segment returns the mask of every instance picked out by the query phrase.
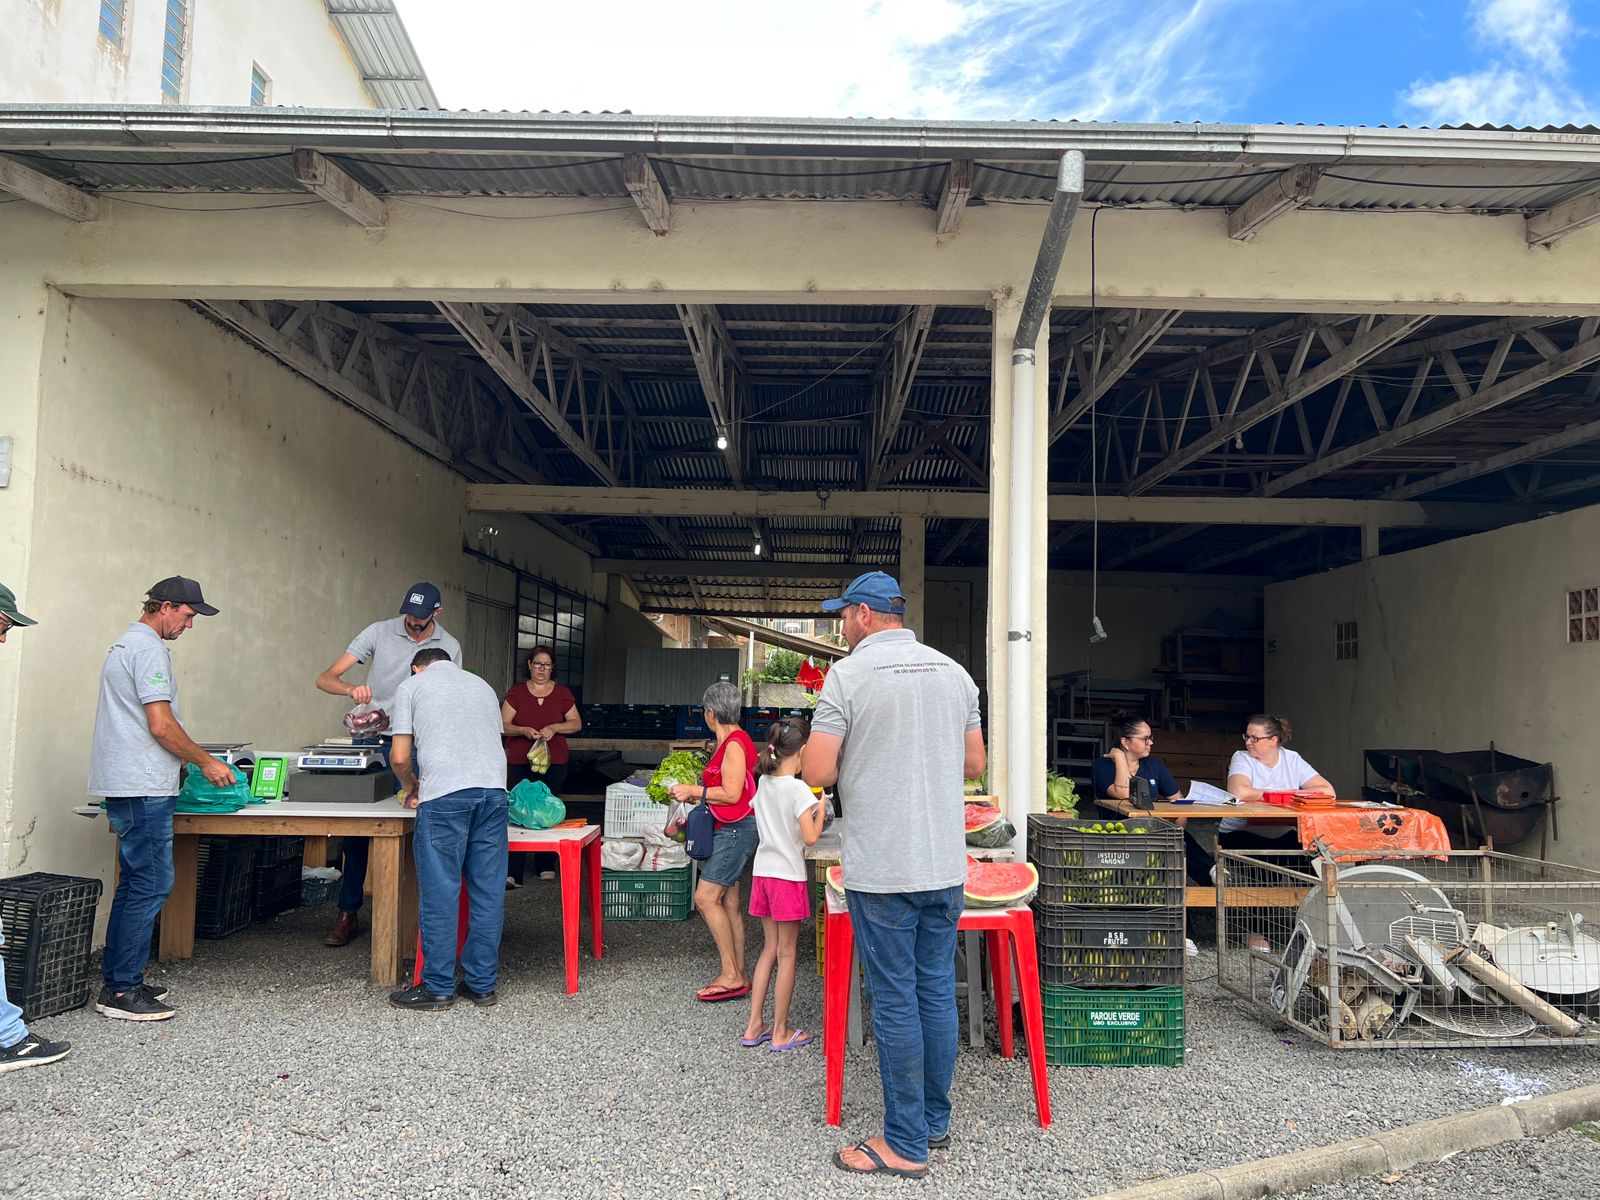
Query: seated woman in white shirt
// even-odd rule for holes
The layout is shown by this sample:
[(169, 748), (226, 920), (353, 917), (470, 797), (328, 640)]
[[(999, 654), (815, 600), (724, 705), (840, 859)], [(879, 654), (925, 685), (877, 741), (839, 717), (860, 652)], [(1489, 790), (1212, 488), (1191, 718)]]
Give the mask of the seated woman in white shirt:
[[(1336, 795), (1333, 785), (1319, 774), (1302, 756), (1286, 747), (1293, 734), (1287, 717), (1259, 713), (1249, 719), (1244, 736), (1245, 749), (1233, 753), (1228, 769), (1227, 790), (1243, 802), (1261, 802), (1266, 791), (1303, 791)], [(1216, 844), (1229, 849), (1279, 849), (1296, 845), (1290, 836), (1296, 833), (1295, 821), (1271, 822), (1232, 817), (1221, 820)], [(1190, 875), (1198, 882), (1202, 875), (1214, 882), (1215, 861), (1198, 860), (1190, 846)]]

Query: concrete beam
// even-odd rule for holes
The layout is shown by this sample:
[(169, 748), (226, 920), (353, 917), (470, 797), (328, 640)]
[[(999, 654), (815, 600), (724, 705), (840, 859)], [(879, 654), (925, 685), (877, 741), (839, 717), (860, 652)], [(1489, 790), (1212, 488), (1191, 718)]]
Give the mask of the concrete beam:
[[(593, 488), (502, 484), (468, 486), (467, 506), (470, 511), (653, 517), (666, 511), (678, 516), (804, 517), (853, 518), (917, 516), (980, 520), (988, 518), (990, 501), (988, 494), (899, 491), (831, 493), (825, 502), (814, 493), (618, 487)], [(1405, 501), (1231, 497), (1101, 497), (1097, 505), (1101, 523), (1358, 526), (1488, 529), (1529, 516), (1516, 506)], [(1089, 496), (1058, 495), (1049, 498), (1048, 512), (1050, 521), (1092, 520), (1097, 503)]]
[(670, 201), (648, 156), (642, 153), (631, 153), (624, 156), (623, 167), (625, 184), (648, 227), (658, 236), (665, 236), (671, 228), (671, 208)]
[(1600, 222), (1600, 190), (1579, 196), (1542, 211), (1529, 214), (1525, 220), (1524, 232), (1528, 245), (1551, 246), (1557, 241), (1571, 234)]
[[(636, 579), (709, 577), (812, 581), (820, 588), (831, 588), (867, 571), (886, 568), (881, 562), (857, 563), (775, 562), (742, 558), (722, 561), (596, 557), (592, 565), (593, 571)], [(1183, 585), (1186, 589), (1231, 590), (1263, 586), (1277, 580), (1275, 576), (1204, 575), (1184, 574)], [(1174, 585), (1172, 572), (1109, 572), (1102, 569), (1097, 576), (1102, 585), (1124, 588), (1169, 589)], [(928, 581), (981, 583), (991, 578), (987, 567), (950, 567), (929, 565), (925, 574)], [(1050, 570), (1046, 576), (1049, 586), (1082, 586), (1091, 584), (1096, 577), (1092, 571)]]
[(1234, 240), (1251, 241), (1260, 229), (1285, 214), (1304, 205), (1313, 195), (1324, 168), (1302, 165), (1288, 170), (1262, 187), (1243, 203), (1228, 212), (1228, 237)]
[(101, 214), (101, 202), (99, 198), (68, 185), (10, 158), (0, 156), (0, 191), (5, 191), (56, 214), (77, 222), (96, 221)]
[(295, 178), (304, 188), (330, 204), (363, 228), (373, 230), (384, 228), (388, 221), (388, 208), (384, 201), (358, 182), (339, 166), (317, 151), (296, 148), (293, 160)]
[(937, 210), (936, 235), (941, 236), (953, 235), (958, 231), (964, 211), (973, 191), (974, 161), (970, 159), (958, 159), (950, 162)]

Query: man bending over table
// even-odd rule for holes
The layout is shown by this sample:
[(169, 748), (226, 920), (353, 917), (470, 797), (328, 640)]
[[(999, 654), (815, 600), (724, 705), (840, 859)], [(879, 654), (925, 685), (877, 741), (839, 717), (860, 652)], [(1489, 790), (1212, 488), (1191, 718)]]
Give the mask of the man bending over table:
[[(451, 1007), (457, 994), (455, 978), (459, 893), (465, 887), (469, 901), (468, 929), (460, 957), (464, 980), (459, 993), (480, 1007), (496, 1003), (508, 852), (506, 761), (502, 747), (499, 697), (485, 681), (462, 670), (442, 648), (418, 650), (411, 662), (411, 676), (398, 686), (390, 715), (393, 740), (389, 761), (403, 788), (405, 805), (418, 810), (413, 842), (419, 893), (419, 921), (424, 959), (422, 983), (390, 994), (391, 1005), (412, 1010), (436, 1010)], [(420, 781), (412, 765), (420, 755), (429, 771)]]

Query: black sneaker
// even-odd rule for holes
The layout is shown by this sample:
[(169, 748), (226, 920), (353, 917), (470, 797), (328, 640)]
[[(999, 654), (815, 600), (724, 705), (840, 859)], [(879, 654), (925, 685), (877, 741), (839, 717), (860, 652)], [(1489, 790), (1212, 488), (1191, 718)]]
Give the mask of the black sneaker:
[(169, 990), (165, 985), (157, 984), (153, 985), (148, 983), (144, 983), (139, 985), (150, 997), (157, 1001), (165, 1001), (169, 994)]
[(489, 1007), (498, 1003), (498, 995), (496, 990), (481, 993), (473, 990), (464, 983), (459, 983), (457, 994), (467, 999), (477, 1007)]
[(0, 1050), (0, 1073), (28, 1067), (54, 1063), (68, 1057), (72, 1046), (67, 1042), (52, 1042), (30, 1033), (12, 1046)]
[(176, 1015), (176, 1010), (160, 1001), (142, 984), (119, 996), (115, 995), (108, 986), (103, 986), (95, 1004), (96, 1011), (107, 1018), (140, 1021), (153, 1021), (169, 1019)]
[(391, 993), (388, 999), (391, 1005), (405, 1009), (424, 1011), (433, 1011), (447, 1009), (453, 1006), (455, 999), (454, 995), (435, 995), (419, 985)]

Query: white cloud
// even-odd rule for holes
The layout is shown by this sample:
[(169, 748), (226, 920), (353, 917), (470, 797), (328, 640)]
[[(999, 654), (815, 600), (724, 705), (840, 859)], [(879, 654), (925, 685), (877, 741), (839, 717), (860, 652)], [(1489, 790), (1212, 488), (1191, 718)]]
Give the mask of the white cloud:
[(801, 5), (765, 0), (703, 0), (674, 8), (639, 0), (595, 0), (579, 5), (532, 5), (523, 0), (401, 0), (400, 7), (442, 102), (448, 107), (616, 111), (656, 114), (975, 119), (1071, 117), (1134, 120), (1213, 119), (1248, 91), (1252, 49), (1224, 18), (1241, 0), (869, 0), (811, 0)]
[(1474, 0), (1471, 10), (1471, 31), (1493, 58), (1486, 66), (1439, 80), (1417, 80), (1399, 97), (1411, 117), (1424, 124), (1505, 124), (1534, 126), (1595, 123), (1600, 117), (1600, 102), (1572, 84), (1565, 49), (1577, 31), (1568, 0)]

